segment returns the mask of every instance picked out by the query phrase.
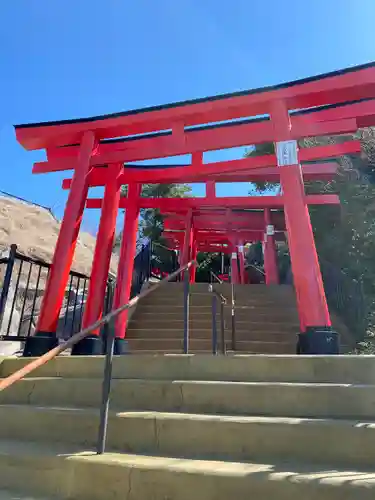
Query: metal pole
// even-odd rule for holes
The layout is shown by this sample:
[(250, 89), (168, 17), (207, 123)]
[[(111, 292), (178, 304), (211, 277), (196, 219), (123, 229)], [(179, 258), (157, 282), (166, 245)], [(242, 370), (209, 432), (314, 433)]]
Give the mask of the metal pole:
[(231, 307), (231, 317), (232, 337), (232, 350), (235, 351), (236, 349), (236, 335), (235, 314), (235, 293), (234, 284), (232, 280), (231, 287), (231, 300), (232, 298)]
[(186, 270), (184, 273), (184, 330), (183, 349), (185, 354), (188, 354), (189, 348), (189, 304), (190, 300), (189, 285), (190, 278), (189, 274)]
[(221, 300), (220, 307), (220, 322), (221, 334), (222, 354), (226, 354), (225, 335), (225, 331), (224, 312), (224, 304), (223, 300)]
[[(115, 323), (113, 319), (110, 322), (105, 324), (106, 352), (104, 374), (102, 388), (102, 398), (100, 410), (100, 420), (98, 436), (97, 450), (97, 454), (102, 454), (105, 452), (108, 422), (108, 417), (110, 400), (110, 396), (112, 376), (112, 370), (114, 350), (115, 328)], [(112, 287), (108, 286), (108, 296), (112, 293)], [(110, 298), (108, 297), (108, 304), (110, 302)]]
[[(218, 345), (217, 338), (217, 325), (216, 321), (217, 303), (217, 299), (216, 294), (212, 293), (212, 351), (214, 355), (217, 355), (217, 343)], [(212, 286), (211, 284), (209, 290), (212, 292)]]
[(9, 289), (11, 282), (12, 275), (17, 249), (17, 245), (13, 243), (10, 247), (8, 260), (6, 269), (4, 279), (3, 285), (0, 297), (0, 334), (1, 332), (1, 328), (7, 300)]

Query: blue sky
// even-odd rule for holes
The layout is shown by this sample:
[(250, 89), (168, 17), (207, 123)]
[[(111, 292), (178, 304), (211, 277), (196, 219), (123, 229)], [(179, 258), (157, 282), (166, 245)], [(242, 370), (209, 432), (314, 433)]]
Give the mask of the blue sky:
[[(104, 0), (14, 0), (0, 3), (0, 143), (2, 158), (0, 189), (53, 208), (58, 216), (62, 215), (66, 194), (60, 188), (64, 174), (30, 175), (33, 162), (44, 158), (43, 151), (26, 152), (16, 142), (12, 124), (83, 117), (279, 83), (375, 60), (375, 0), (316, 0), (309, 2), (298, 0), (265, 0), (258, 2), (246, 0)], [(248, 186), (221, 186), (218, 194), (246, 194)], [(92, 232), (96, 231), (97, 211), (85, 215), (84, 227)], [(210, 154), (208, 159), (229, 158), (241, 154), (238, 150)]]

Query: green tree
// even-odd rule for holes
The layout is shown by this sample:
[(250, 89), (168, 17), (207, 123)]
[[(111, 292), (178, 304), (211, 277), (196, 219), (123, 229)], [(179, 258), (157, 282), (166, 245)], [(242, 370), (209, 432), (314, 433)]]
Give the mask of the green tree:
[[(140, 237), (146, 237), (150, 238), (154, 241), (157, 241), (161, 239), (161, 234), (163, 230), (163, 217), (158, 209), (141, 209), (139, 229)], [(162, 198), (181, 198), (189, 196), (191, 192), (191, 187), (186, 184), (144, 184), (142, 190), (141, 197)]]
[[(140, 209), (139, 234), (139, 238), (144, 238), (146, 237), (156, 241), (162, 240), (161, 234), (163, 230), (163, 217), (158, 209)], [(182, 198), (190, 195), (191, 191), (191, 187), (186, 184), (144, 184), (142, 187), (141, 197), (164, 198), (168, 197), (175, 198)], [(122, 235), (122, 231), (117, 235), (114, 247), (115, 251), (118, 251), (121, 243)], [(127, 192), (127, 186), (123, 186), (123, 196), (126, 196)]]

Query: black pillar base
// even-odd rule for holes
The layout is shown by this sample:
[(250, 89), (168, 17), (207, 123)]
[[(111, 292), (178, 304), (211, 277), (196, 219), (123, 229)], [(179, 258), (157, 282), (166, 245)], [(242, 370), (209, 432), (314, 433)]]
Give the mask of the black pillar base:
[(125, 339), (119, 338), (115, 338), (114, 343), (114, 355), (127, 355), (129, 354), (129, 350), (128, 341)]
[(92, 335), (83, 339), (77, 343), (72, 347), (71, 355), (76, 356), (88, 356), (103, 355), (103, 342), (101, 336)]
[(36, 332), (35, 336), (31, 336), (26, 339), (24, 348), (23, 353), (23, 357), (37, 357), (41, 356), (59, 345), (59, 342), (54, 332)]
[(323, 327), (307, 327), (306, 332), (299, 334), (297, 346), (297, 354), (305, 354), (336, 355), (340, 353), (340, 347), (339, 334), (330, 327), (325, 326)]

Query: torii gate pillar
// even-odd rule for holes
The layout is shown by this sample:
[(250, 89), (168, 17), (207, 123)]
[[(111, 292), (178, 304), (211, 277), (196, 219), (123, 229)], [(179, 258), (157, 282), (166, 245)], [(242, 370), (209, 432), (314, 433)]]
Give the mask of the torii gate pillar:
[(56, 334), (60, 311), (64, 298), (65, 289), (68, 279), (74, 255), (88, 192), (89, 183), (90, 161), (95, 145), (95, 137), (93, 132), (87, 130), (82, 137), (72, 182), (61, 225), (47, 282), (36, 330), (36, 335), (28, 337), (25, 343), (23, 357), (40, 356), (58, 345), (58, 340)]
[[(130, 298), (134, 261), (135, 256), (138, 226), (139, 208), (138, 199), (141, 192), (141, 184), (135, 183), (129, 184), (128, 197), (131, 204), (126, 208), (124, 222), (120, 252), (116, 285), (113, 303), (113, 309), (116, 309), (128, 302)], [(115, 347), (114, 345), (115, 354), (127, 354), (127, 343), (125, 339), (128, 316), (128, 309), (119, 314), (115, 321)]]
[(297, 347), (297, 353), (316, 354), (339, 354), (339, 341), (338, 334), (332, 330), (331, 322), (325, 295), (309, 214), (308, 207), (306, 203), (301, 167), (299, 162), (297, 141), (292, 139), (290, 117), (285, 103), (281, 101), (273, 101), (271, 108), (271, 118), (277, 140), (275, 144), (278, 165), (280, 169), (280, 179), (284, 201), (285, 215), (291, 261), (300, 319), (301, 330)]
[(265, 217), (265, 228), (263, 246), (264, 267), (265, 275), (265, 281), (267, 285), (278, 284), (279, 282), (276, 247), (275, 244), (274, 227), (271, 223), (271, 218), (270, 209), (265, 209), (264, 215)]
[[(87, 328), (102, 318), (110, 264), (116, 228), (116, 223), (121, 192), (121, 185), (118, 178), (122, 171), (124, 165), (120, 164), (114, 164), (109, 167), (109, 177), (105, 189), (98, 232), (96, 242), (90, 279), (87, 298), (83, 316), (82, 327)], [(76, 344), (72, 349), (72, 355), (99, 355), (103, 353), (103, 344), (99, 329), (92, 331), (90, 335)]]

